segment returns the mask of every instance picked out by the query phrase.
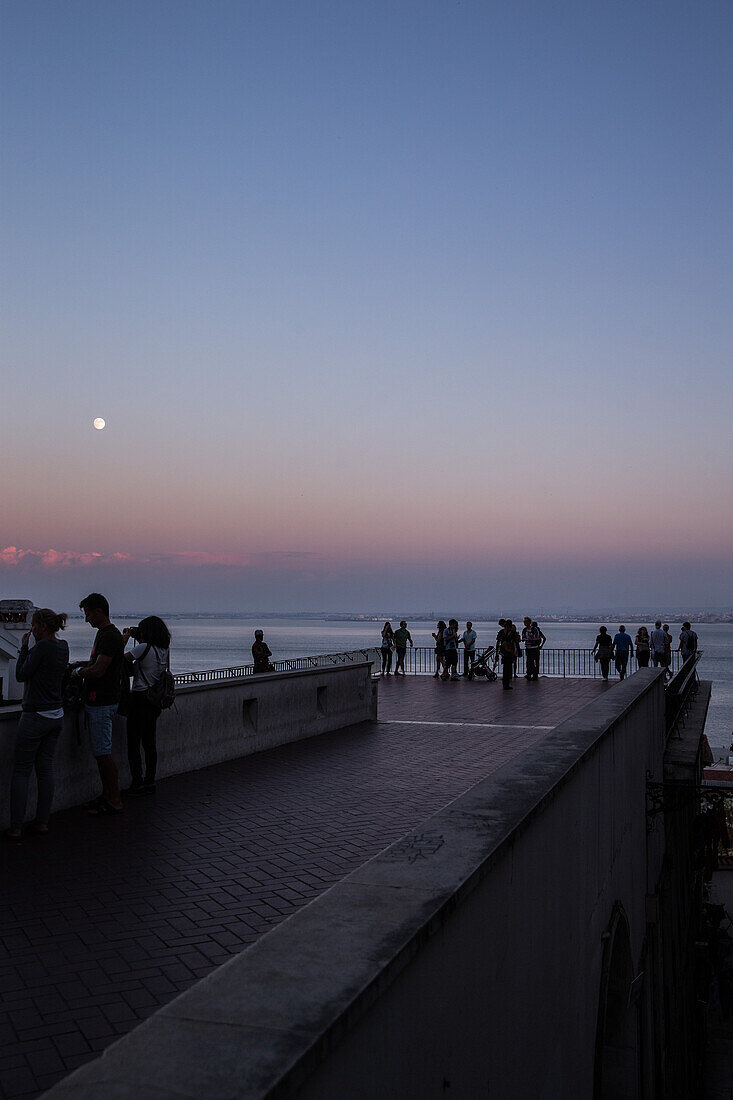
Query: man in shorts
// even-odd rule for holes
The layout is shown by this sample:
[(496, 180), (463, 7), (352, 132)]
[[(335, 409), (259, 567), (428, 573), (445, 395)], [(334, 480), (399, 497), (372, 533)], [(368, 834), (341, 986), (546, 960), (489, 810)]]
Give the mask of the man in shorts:
[(112, 724), (119, 705), (125, 642), (121, 633), (110, 621), (108, 600), (99, 593), (92, 593), (80, 602), (79, 607), (85, 612), (85, 621), (97, 631), (88, 664), (73, 673), (83, 681), (83, 697), (92, 739), (92, 747), (102, 783), (102, 796), (87, 808), (90, 815), (99, 816), (121, 813), (123, 808), (119, 791), (118, 772), (112, 752)]
[(407, 627), (407, 622), (403, 620), (394, 635), (396, 658), (395, 676), (400, 674), (405, 675), (404, 660), (405, 660), (407, 644), (413, 647), (413, 641), (410, 633)]

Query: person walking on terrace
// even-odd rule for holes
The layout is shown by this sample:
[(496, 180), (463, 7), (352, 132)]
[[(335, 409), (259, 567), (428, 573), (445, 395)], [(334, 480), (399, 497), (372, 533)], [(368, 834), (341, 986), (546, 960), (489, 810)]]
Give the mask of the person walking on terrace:
[(655, 627), (651, 634), (650, 640), (651, 654), (654, 667), (664, 666), (665, 653), (667, 644), (666, 633), (662, 628), (662, 623), (660, 619), (655, 622)]
[(650, 641), (648, 629), (644, 626), (640, 626), (637, 632), (635, 640), (636, 652), (637, 660), (639, 668), (648, 667), (650, 658)]
[(458, 621), (452, 617), (443, 633), (445, 656), (445, 666), (442, 678), (443, 681), (457, 681), (459, 678), (457, 674), (459, 637), (458, 632)]
[(681, 654), (683, 663), (697, 652), (698, 646), (698, 637), (695, 631), (693, 630), (689, 621), (684, 621), (679, 638), (679, 643), (678, 650)]
[[(136, 644), (124, 654), (124, 660), (131, 669), (133, 678), (127, 705), (127, 746), (132, 785), (123, 793), (134, 796), (154, 793), (157, 765), (156, 729), (160, 711), (148, 698), (148, 689), (157, 682), (164, 670), (170, 667), (170, 632), (164, 621), (157, 616), (149, 616), (141, 621), (137, 628), (127, 628), (121, 633), (126, 644), (132, 638)], [(141, 745), (145, 758), (145, 772), (143, 776)]]
[(264, 635), (263, 630), (259, 629), (255, 631), (255, 640), (251, 648), (254, 664), (253, 673), (255, 674), (267, 672), (270, 668), (269, 659), (272, 655), (268, 645), (264, 640)]
[(625, 625), (619, 625), (619, 631), (614, 637), (613, 642), (616, 670), (621, 680), (625, 679), (629, 657), (633, 656), (634, 648), (630, 635), (626, 633)]
[(602, 679), (607, 682), (609, 677), (610, 664), (613, 654), (613, 641), (605, 626), (601, 626), (592, 651), (601, 668)]
[[(29, 830), (37, 834), (47, 833), (54, 792), (53, 759), (63, 722), (62, 684), (69, 660), (69, 648), (67, 642), (56, 637), (57, 631), (65, 629), (67, 617), (65, 613), (58, 614), (48, 608), (34, 610), (30, 630), (23, 635), (15, 669), (16, 679), (24, 685), (22, 708), (14, 754), (10, 798), (10, 827), (4, 835), (10, 841), (20, 841), (26, 812), (30, 774), (35, 768), (37, 783), (37, 802), (35, 819)], [(35, 644), (29, 649), (31, 635)]]
[(435, 640), (435, 667), (434, 678), (440, 677), (445, 665), (444, 631), (446, 630), (446, 624), (443, 620), (439, 620), (436, 627), (436, 631), (432, 632), (432, 635)]
[[(670, 631), (669, 624), (663, 624), (663, 630), (665, 634), (664, 668), (670, 669), (672, 658), (672, 649), (673, 637)], [(671, 675), (670, 671), (667, 676)]]
[(546, 641), (546, 637), (539, 627), (538, 622), (531, 620), (530, 616), (525, 616), (521, 639), (524, 644), (526, 660), (526, 678), (529, 682), (538, 680), (540, 663), (540, 652)]
[(502, 664), (502, 686), (504, 690), (511, 690), (515, 664), (519, 645), (519, 635), (511, 619), (506, 619), (502, 628), (497, 636), (497, 648)]
[(390, 622), (386, 621), (381, 632), (381, 659), (382, 665), (381, 669), (382, 673), (387, 676), (391, 675), (392, 655), (394, 647), (394, 632)]
[(414, 644), (410, 633), (407, 627), (407, 622), (402, 620), (399, 629), (394, 633), (395, 649), (396, 655), (395, 676), (400, 674), (405, 677), (404, 659), (405, 660), (407, 644), (412, 648)]
[(83, 680), (83, 696), (92, 739), (92, 747), (102, 784), (102, 795), (86, 808), (93, 817), (121, 813), (123, 808), (120, 796), (117, 767), (112, 752), (112, 738), (113, 720), (118, 708), (121, 692), (121, 679), (125, 642), (121, 633), (110, 621), (108, 600), (101, 593), (91, 593), (80, 602), (79, 607), (85, 612), (85, 621), (97, 631), (88, 665), (76, 669), (72, 675)]
[(473, 675), (471, 671), (472, 664), (475, 656), (477, 636), (471, 621), (466, 621), (466, 627), (461, 638), (464, 646), (463, 659), (463, 676), (473, 681)]

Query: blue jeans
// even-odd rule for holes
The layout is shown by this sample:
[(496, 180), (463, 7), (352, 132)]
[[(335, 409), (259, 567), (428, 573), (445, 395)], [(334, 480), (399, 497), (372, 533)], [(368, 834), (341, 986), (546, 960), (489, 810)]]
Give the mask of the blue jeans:
[(15, 749), (11, 789), (11, 828), (20, 829), (25, 819), (30, 775), (35, 765), (38, 793), (36, 815), (36, 822), (44, 825), (48, 823), (54, 793), (53, 758), (63, 723), (61, 719), (44, 718), (33, 712), (24, 712), (19, 720), (18, 735)]

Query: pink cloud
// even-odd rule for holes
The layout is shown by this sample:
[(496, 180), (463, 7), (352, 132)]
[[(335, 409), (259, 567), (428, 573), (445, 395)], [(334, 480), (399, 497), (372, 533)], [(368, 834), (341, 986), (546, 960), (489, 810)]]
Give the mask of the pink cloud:
[(0, 562), (13, 566), (17, 566), (22, 562), (30, 564), (37, 564), (48, 569), (63, 568), (70, 566), (97, 564), (104, 562), (126, 562), (132, 560), (130, 555), (120, 552), (108, 554), (92, 551), (57, 550), (53, 548), (42, 550), (24, 549), (13, 546), (8, 546), (0, 550)]
[(145, 565), (152, 568), (175, 569), (193, 568), (233, 570), (255, 569), (260, 571), (310, 569), (319, 562), (319, 555), (300, 551), (276, 551), (253, 554), (233, 551), (212, 552), (208, 551), (188, 550), (137, 555), (119, 551), (113, 552), (20, 548), (13, 545), (0, 549), (0, 563), (12, 567), (21, 565), (38, 567), (49, 570), (60, 570), (72, 567), (111, 565)]

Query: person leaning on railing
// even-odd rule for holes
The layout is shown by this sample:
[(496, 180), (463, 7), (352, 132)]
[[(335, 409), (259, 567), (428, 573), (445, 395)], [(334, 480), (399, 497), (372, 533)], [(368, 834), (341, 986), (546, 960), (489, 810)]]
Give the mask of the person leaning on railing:
[[(10, 842), (19, 842), (26, 811), (30, 774), (35, 767), (38, 795), (35, 821), (29, 828), (32, 833), (47, 834), (54, 792), (53, 759), (63, 722), (62, 684), (69, 660), (68, 642), (56, 638), (57, 631), (66, 627), (66, 613), (57, 614), (47, 607), (34, 611), (30, 630), (23, 635), (15, 669), (16, 680), (24, 684), (22, 709), (14, 755), (10, 803), (11, 816), (10, 827), (3, 835)], [(31, 634), (36, 644), (29, 649)]]

